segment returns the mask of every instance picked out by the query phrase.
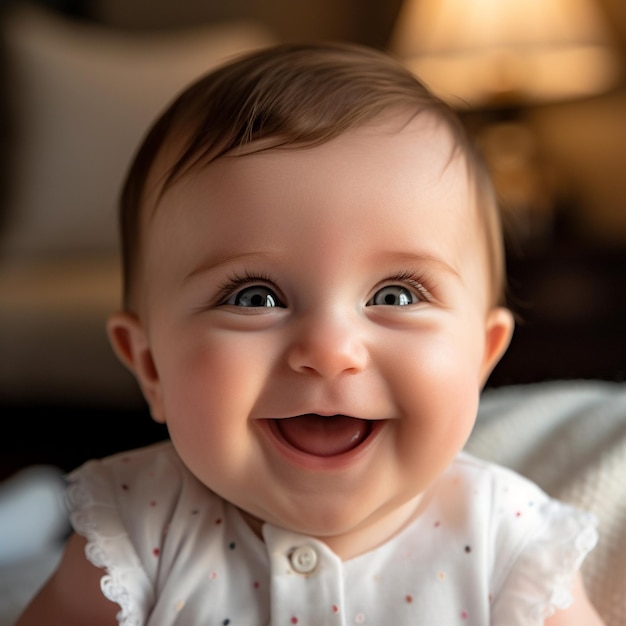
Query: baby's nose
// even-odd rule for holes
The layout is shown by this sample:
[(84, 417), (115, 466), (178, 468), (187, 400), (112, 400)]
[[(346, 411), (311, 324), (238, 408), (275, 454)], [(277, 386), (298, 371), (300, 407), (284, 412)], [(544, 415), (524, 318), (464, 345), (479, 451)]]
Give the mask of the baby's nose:
[(363, 371), (367, 365), (369, 358), (365, 334), (360, 322), (348, 319), (336, 313), (323, 315), (312, 314), (300, 320), (294, 333), (294, 339), (289, 347), (287, 358), (289, 366), (296, 372), (307, 374), (316, 374), (325, 378), (333, 378), (343, 374), (353, 374)]

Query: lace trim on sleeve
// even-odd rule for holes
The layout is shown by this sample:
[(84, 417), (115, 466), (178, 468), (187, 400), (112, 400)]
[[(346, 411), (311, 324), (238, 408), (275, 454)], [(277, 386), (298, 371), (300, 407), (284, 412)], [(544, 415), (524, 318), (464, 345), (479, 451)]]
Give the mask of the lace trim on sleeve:
[(580, 568), (584, 559), (597, 543), (598, 535), (594, 516), (557, 501), (548, 501), (542, 505), (545, 522), (534, 536), (530, 537), (517, 559), (493, 608), (493, 613), (506, 618), (493, 622), (499, 624), (527, 624), (530, 617), (537, 626), (543, 625), (545, 619), (553, 615), (557, 609), (566, 609), (572, 604), (573, 598), (571, 591), (575, 574)]
[[(152, 587), (144, 571), (119, 514), (112, 494), (106, 483), (96, 472), (90, 472), (88, 465), (68, 475), (67, 501), (71, 512), (70, 519), (76, 532), (87, 539), (85, 554), (87, 559), (97, 567), (105, 569), (107, 573), (101, 579), (101, 589), (105, 597), (119, 605), (121, 610), (117, 615), (119, 626), (143, 626), (145, 619), (144, 611), (137, 598), (151, 598), (153, 594)], [(98, 493), (98, 502), (91, 494)]]

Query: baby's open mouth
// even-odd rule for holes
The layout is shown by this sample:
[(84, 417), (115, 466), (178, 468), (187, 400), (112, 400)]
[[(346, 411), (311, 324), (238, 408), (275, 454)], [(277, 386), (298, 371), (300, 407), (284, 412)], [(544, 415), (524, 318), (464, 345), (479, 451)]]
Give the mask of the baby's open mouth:
[(368, 420), (341, 415), (326, 416), (315, 414), (306, 414), (289, 418), (272, 420), (273, 427), (282, 439), (295, 449), (308, 454), (323, 457), (335, 456), (350, 451), (358, 446), (367, 439), (372, 430), (372, 423)]

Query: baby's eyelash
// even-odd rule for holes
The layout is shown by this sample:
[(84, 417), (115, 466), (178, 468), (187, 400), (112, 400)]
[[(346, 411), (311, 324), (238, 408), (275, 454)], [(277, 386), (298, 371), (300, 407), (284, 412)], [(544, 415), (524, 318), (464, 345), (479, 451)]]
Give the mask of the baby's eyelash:
[(218, 293), (215, 300), (218, 304), (224, 302), (240, 288), (254, 284), (263, 284), (273, 289), (276, 289), (275, 285), (267, 275), (244, 271), (243, 273), (234, 272), (221, 281), (218, 286)]
[(405, 283), (414, 289), (427, 301), (432, 301), (433, 299), (431, 280), (429, 276), (423, 272), (417, 272), (409, 270), (405, 270), (391, 276), (384, 280), (384, 284), (401, 283)]
[[(221, 281), (218, 286), (218, 292), (215, 298), (214, 302), (219, 305), (224, 303), (240, 288), (256, 284), (262, 284), (278, 292), (279, 291), (275, 284), (267, 274), (245, 271), (241, 273), (234, 271)], [(381, 284), (389, 285), (396, 283), (402, 283), (414, 289), (425, 301), (430, 302), (434, 300), (431, 281), (430, 277), (424, 272), (418, 272), (411, 270), (406, 270), (398, 272), (387, 277)]]

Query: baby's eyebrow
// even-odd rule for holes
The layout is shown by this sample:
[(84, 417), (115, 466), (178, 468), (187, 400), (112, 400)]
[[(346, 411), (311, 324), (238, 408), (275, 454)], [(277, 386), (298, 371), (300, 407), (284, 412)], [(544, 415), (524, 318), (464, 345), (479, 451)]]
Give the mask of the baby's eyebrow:
[(261, 251), (249, 251), (240, 253), (226, 254), (214, 254), (205, 258), (185, 276), (184, 281), (185, 283), (197, 276), (204, 273), (232, 263), (248, 260), (268, 260), (271, 256), (269, 252)]
[(461, 281), (461, 272), (448, 262), (436, 255), (426, 252), (418, 252), (390, 251), (381, 255), (382, 259), (387, 262), (395, 262), (400, 264), (419, 265), (427, 265), (451, 274)]
[[(274, 256), (269, 252), (261, 250), (227, 254), (227, 253), (210, 255), (204, 259), (183, 278), (185, 283), (204, 273), (232, 263), (249, 260), (251, 261), (268, 260)], [(425, 252), (417, 252), (389, 251), (380, 254), (380, 260), (387, 263), (396, 263), (404, 265), (427, 265), (446, 272), (461, 280), (461, 274), (454, 266), (435, 255)]]

